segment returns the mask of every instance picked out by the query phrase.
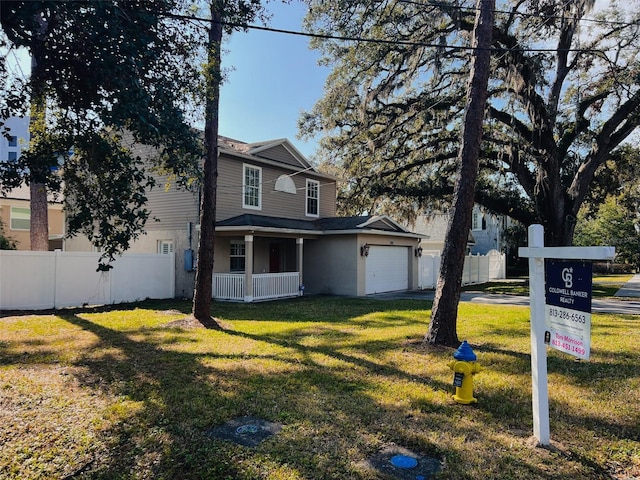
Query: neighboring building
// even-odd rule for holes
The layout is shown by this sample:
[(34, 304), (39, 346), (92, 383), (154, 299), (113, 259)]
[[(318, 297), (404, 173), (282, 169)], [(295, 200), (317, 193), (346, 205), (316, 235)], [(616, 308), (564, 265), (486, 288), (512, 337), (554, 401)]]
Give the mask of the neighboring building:
[(5, 135), (0, 135), (0, 161), (15, 161), (19, 158), (22, 151), (28, 147), (29, 139), (29, 117), (10, 117), (5, 121), (3, 126), (0, 131), (5, 133)]
[[(472, 223), (467, 244), (468, 253), (475, 255), (484, 255), (493, 250), (504, 251), (504, 230), (511, 222), (506, 216), (491, 213), (479, 205), (474, 205), (472, 213)], [(429, 236), (421, 244), (425, 253), (432, 252), (442, 253), (444, 245), (449, 217), (448, 213), (440, 213), (430, 216), (420, 216), (411, 227), (413, 231)]]
[[(17, 242), (17, 250), (30, 250), (30, 192), (28, 187), (23, 186), (12, 190), (6, 197), (0, 197), (0, 217), (4, 226), (4, 235)], [(48, 210), (49, 240), (49, 250), (63, 249), (63, 242), (65, 223), (62, 203), (54, 201), (50, 196)]]
[[(409, 228), (418, 233), (425, 235), (428, 238), (422, 239), (421, 246), (423, 250), (423, 255), (434, 254), (440, 255), (444, 248), (448, 223), (448, 214), (439, 213), (428, 216), (419, 216), (413, 224)], [(469, 235), (467, 243), (467, 253), (471, 251), (475, 243), (473, 236), (469, 230)]]
[[(418, 264), (417, 249), (422, 236), (411, 232), (386, 216), (336, 217), (336, 179), (315, 170), (298, 150), (286, 139), (251, 144), (220, 137), (219, 147), (214, 274), (214, 293), (215, 298), (248, 301), (297, 295), (301, 292), (357, 296), (386, 291), (415, 289), (418, 285)], [(154, 252), (176, 255), (176, 293), (190, 298), (193, 294), (195, 255), (198, 243), (199, 191), (177, 190), (174, 185), (163, 188), (166, 179), (159, 178), (160, 187), (149, 191), (147, 207), (151, 212), (152, 219), (147, 223), (146, 234), (131, 246), (130, 252)], [(79, 238), (66, 239), (65, 250), (91, 250), (90, 244)], [(152, 155), (151, 146), (135, 146), (136, 153), (143, 157)]]
[[(4, 197), (0, 196), (0, 217), (4, 226), (4, 231), (6, 236), (16, 241), (18, 250), (30, 250), (30, 192), (28, 186), (22, 186), (13, 190)], [(0, 134), (0, 161), (7, 162), (17, 161), (20, 157), (22, 151), (28, 147), (29, 135), (29, 118), (10, 117), (5, 123), (5, 127), (8, 131), (8, 137)], [(64, 215), (62, 209), (62, 203), (49, 196), (49, 250), (61, 249), (63, 245), (64, 225)]]
[(506, 227), (510, 225), (511, 220), (507, 217), (503, 215), (493, 213), (478, 205), (475, 205), (472, 214), (472, 226), (471, 230), (475, 243), (471, 250), (471, 254), (477, 254), (484, 255), (493, 249), (502, 252), (505, 250), (504, 241), (504, 234)]

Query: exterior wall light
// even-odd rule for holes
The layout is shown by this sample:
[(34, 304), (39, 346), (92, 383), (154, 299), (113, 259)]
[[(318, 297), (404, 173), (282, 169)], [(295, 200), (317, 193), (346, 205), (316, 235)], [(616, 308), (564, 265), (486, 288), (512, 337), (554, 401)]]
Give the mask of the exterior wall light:
[(365, 257), (369, 255), (370, 246), (366, 243), (360, 247), (360, 252), (361, 256), (365, 256)]
[(422, 247), (419, 247), (414, 250), (415, 257), (421, 257), (422, 255), (423, 250)]

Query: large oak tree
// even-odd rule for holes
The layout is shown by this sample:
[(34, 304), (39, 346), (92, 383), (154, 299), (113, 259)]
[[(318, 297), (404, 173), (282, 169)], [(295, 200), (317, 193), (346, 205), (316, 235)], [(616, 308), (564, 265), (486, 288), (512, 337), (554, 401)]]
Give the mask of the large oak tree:
[[(542, 223), (549, 245), (571, 245), (578, 211), (588, 194), (598, 169), (603, 169), (640, 123), (640, 11), (619, 9), (616, 3), (598, 12), (592, 11), (593, 1), (578, 0), (498, 1), (492, 38), (493, 55), (484, 133), (475, 201), (497, 213), (506, 214), (524, 224)], [(333, 66), (324, 96), (301, 121), (302, 131), (309, 135), (323, 134), (321, 154), (325, 161), (340, 164), (348, 181), (339, 198), (342, 210), (352, 212), (383, 210), (410, 218), (418, 212), (433, 210), (449, 204), (453, 190), (462, 119), (465, 80), (469, 73), (467, 55), (476, 7), (470, 2), (411, 2), (400, 0), (373, 2), (347, 0), (336, 5), (318, 0), (312, 0), (306, 28), (317, 34), (342, 38), (314, 40), (314, 46), (324, 52), (324, 62)]]

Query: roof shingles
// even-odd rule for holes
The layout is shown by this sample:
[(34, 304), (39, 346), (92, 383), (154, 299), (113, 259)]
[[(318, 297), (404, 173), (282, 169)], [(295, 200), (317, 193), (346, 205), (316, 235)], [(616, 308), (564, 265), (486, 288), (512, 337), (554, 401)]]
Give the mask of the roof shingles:
[(245, 214), (223, 220), (216, 223), (216, 227), (256, 227), (280, 229), (315, 231), (319, 232), (326, 231), (361, 230), (385, 230), (406, 233), (402, 228), (390, 229), (388, 224), (383, 225), (385, 228), (376, 228), (383, 226), (379, 222), (374, 222), (368, 225), (364, 225), (373, 217), (369, 216), (337, 217), (331, 217), (314, 220), (307, 220), (291, 219), (251, 214)]

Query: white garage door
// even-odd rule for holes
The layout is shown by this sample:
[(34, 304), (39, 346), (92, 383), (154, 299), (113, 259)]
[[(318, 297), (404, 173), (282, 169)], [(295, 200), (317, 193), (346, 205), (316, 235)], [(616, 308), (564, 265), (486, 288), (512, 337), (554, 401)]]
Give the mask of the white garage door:
[(409, 285), (409, 263), (408, 247), (382, 246), (371, 246), (366, 261), (366, 276), (365, 293), (369, 294), (402, 290), (407, 290)]

